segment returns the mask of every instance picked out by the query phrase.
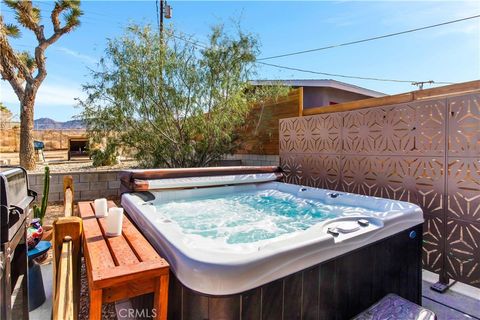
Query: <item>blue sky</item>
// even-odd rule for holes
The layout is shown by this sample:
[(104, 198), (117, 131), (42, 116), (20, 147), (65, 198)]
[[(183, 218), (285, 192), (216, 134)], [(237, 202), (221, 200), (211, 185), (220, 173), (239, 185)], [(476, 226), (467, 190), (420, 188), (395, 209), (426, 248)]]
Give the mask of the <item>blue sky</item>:
[[(167, 21), (180, 31), (193, 35), (200, 40), (205, 40), (211, 26), (220, 22), (231, 26), (232, 19), (241, 21), (242, 29), (257, 35), (262, 45), (260, 57), (325, 46), (409, 29), (480, 14), (480, 1), (457, 2), (449, 1), (368, 1), (312, 1), (308, 2), (258, 1), (169, 1), (173, 8), (173, 19)], [(455, 82), (463, 82), (480, 78), (480, 19), (476, 19), (390, 38), (317, 52), (265, 61), (276, 64), (331, 73), (370, 77), (416, 80), (429, 80)], [(87, 1), (82, 3), (84, 13), (81, 27), (61, 39), (47, 51), (48, 76), (38, 93), (34, 118), (48, 117), (61, 121), (68, 120), (80, 111), (75, 106), (74, 97), (82, 97), (81, 84), (89, 80), (88, 68), (93, 68), (103, 53), (107, 39), (120, 36), (128, 22), (156, 24), (156, 1)], [(410, 84), (336, 78), (265, 67), (261, 67), (257, 78), (267, 79), (317, 79), (332, 78), (390, 94), (410, 91), (414, 89)], [(0, 80), (0, 99), (16, 114), (19, 109), (17, 100), (8, 83)], [(23, 38), (13, 41), (14, 46), (20, 50), (33, 49), (34, 39), (28, 31), (23, 31)], [(42, 8), (46, 29), (50, 25), (47, 10), (53, 6), (49, 1), (35, 1)], [(12, 13), (2, 4), (2, 14), (7, 22), (12, 21)]]

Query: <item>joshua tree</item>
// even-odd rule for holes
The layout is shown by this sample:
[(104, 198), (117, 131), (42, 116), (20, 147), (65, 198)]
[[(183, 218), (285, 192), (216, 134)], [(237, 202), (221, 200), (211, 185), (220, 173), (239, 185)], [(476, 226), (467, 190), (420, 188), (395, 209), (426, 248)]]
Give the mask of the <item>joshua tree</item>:
[[(79, 0), (66, 0), (56, 1), (50, 17), (54, 32), (47, 38), (44, 32), (44, 26), (41, 22), (40, 9), (33, 5), (31, 1), (4, 0), (5, 4), (15, 12), (18, 25), (5, 23), (1, 14), (0, 17), (0, 72), (2, 79), (8, 81), (12, 87), (20, 102), (20, 117), (21, 121), (20, 138), (20, 164), (28, 169), (33, 169), (35, 165), (35, 159), (33, 143), (34, 109), (36, 94), (41, 84), (47, 76), (45, 50), (62, 36), (80, 25), (79, 18), (82, 14)], [(8, 37), (20, 37), (20, 30), (19, 25), (34, 33), (37, 41), (33, 57), (27, 52), (16, 52), (9, 43)]]

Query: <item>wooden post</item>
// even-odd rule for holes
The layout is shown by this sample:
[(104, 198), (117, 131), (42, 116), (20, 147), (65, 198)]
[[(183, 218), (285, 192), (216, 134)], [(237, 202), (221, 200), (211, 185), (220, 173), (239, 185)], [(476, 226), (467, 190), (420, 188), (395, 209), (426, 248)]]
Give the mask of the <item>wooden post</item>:
[(54, 273), (53, 282), (53, 296), (55, 301), (57, 294), (56, 289), (57, 285), (58, 267), (62, 253), (62, 248), (64, 244), (64, 240), (67, 236), (71, 238), (72, 265), (73, 289), (74, 314), (77, 318), (79, 307), (80, 281), (80, 277), (82, 237), (82, 219), (78, 217), (63, 217), (56, 220), (53, 224), (53, 238), (52, 242), (53, 250)]
[(102, 290), (100, 289), (90, 289), (89, 292), (90, 296), (89, 298), (90, 302), (89, 307), (89, 319), (94, 320), (101, 320), (102, 312)]
[(303, 116), (303, 111), (304, 103), (303, 99), (304, 95), (304, 91), (303, 87), (301, 87), (297, 90), (299, 90), (298, 109), (298, 116), (301, 117)]
[(70, 236), (66, 236), (63, 241), (56, 277), (57, 279), (56, 285), (58, 286), (55, 291), (56, 295), (54, 299), (53, 314), (53, 320), (72, 320), (78, 317), (74, 312), (74, 304), (75, 306), (74, 297), (75, 293), (74, 291), (73, 272), (72, 239)]
[(74, 208), (74, 190), (73, 177), (70, 175), (68, 175), (63, 177), (63, 181), (64, 201), (64, 213), (66, 217), (73, 216)]
[(161, 320), (167, 320), (168, 295), (169, 279), (169, 274), (161, 276), (157, 279), (155, 284), (154, 303), (154, 307), (156, 314), (156, 319)]

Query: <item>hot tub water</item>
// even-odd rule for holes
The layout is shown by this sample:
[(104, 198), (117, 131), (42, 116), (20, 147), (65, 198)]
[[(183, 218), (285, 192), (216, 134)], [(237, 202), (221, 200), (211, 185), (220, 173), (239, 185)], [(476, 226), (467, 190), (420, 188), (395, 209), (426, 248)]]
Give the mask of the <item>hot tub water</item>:
[(305, 230), (322, 221), (342, 216), (371, 215), (378, 212), (357, 206), (353, 207), (342, 205), (335, 205), (327, 204), (318, 200), (300, 198), (288, 193), (273, 189), (227, 194), (215, 194), (203, 197), (195, 197), (179, 200), (155, 203), (156, 212), (177, 223), (185, 234), (196, 235), (223, 241), (228, 244), (244, 244), (277, 237), (281, 235)]

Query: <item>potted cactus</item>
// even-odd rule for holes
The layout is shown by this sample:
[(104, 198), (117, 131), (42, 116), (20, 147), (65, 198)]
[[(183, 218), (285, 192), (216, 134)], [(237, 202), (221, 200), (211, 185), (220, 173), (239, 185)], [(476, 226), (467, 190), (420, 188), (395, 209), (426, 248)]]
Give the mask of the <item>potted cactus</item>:
[(40, 206), (34, 205), (33, 210), (34, 219), (31, 221), (30, 225), (27, 230), (27, 244), (29, 249), (34, 248), (39, 242), (42, 238), (44, 230), (42, 226), (43, 222), (46, 212), (48, 204), (48, 197), (50, 185), (50, 171), (48, 166), (45, 167), (44, 182), (42, 198)]

